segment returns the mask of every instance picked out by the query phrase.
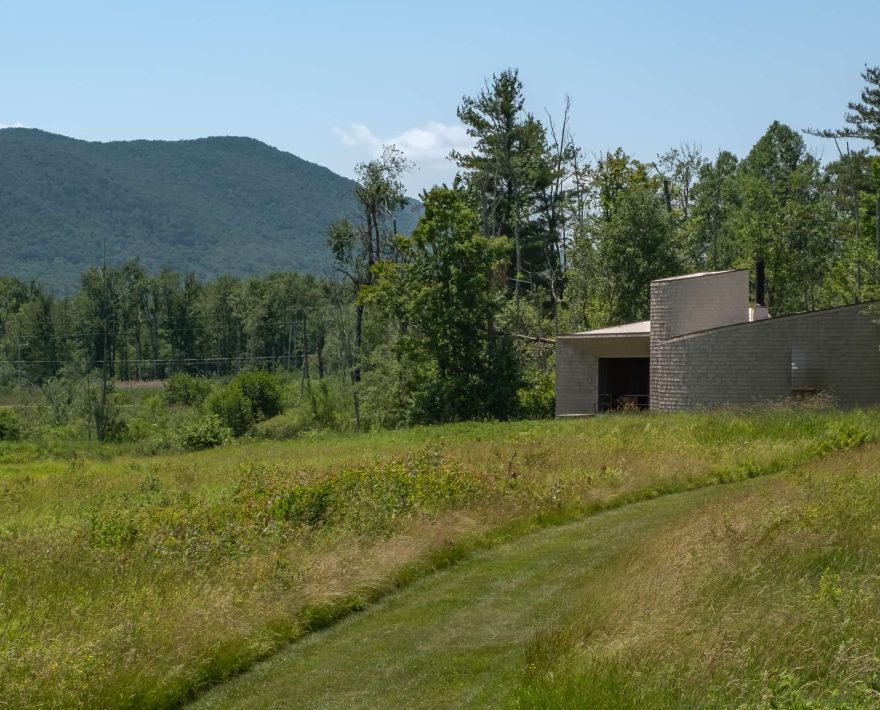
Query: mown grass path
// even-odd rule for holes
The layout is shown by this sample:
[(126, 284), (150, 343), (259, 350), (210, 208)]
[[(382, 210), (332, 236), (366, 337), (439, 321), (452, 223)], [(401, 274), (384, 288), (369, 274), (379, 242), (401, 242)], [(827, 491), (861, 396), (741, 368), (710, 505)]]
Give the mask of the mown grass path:
[[(497, 707), (504, 704), (522, 672), (524, 642), (574, 604), (596, 571), (667, 522), (713, 497), (722, 496), (729, 486), (718, 486), (629, 505), (558, 527), (545, 529), (475, 555), (458, 564), (424, 579), (328, 629), (309, 635), (250, 671), (210, 691), (195, 704), (202, 708), (255, 708), (278, 707), (327, 708), (428, 708)], [(760, 481), (747, 481), (740, 485), (761, 485)]]

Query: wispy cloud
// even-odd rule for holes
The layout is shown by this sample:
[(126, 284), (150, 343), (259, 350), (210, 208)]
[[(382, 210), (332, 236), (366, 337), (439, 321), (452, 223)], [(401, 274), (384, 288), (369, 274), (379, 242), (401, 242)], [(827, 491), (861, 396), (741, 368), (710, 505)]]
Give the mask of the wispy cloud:
[(364, 147), (377, 155), (381, 150), (382, 146), (392, 144), (402, 150), (408, 158), (423, 167), (439, 167), (446, 164), (447, 157), (451, 150), (469, 151), (473, 145), (473, 141), (467, 134), (464, 126), (460, 124), (446, 124), (439, 122), (430, 122), (424, 127), (411, 128), (395, 136), (381, 137), (375, 134), (368, 126), (358, 123), (351, 123), (345, 129), (333, 128), (344, 145), (351, 147)]
[(4, 124), (0, 123), (0, 129), (13, 128), (26, 128), (28, 127), (24, 124), (20, 123)]

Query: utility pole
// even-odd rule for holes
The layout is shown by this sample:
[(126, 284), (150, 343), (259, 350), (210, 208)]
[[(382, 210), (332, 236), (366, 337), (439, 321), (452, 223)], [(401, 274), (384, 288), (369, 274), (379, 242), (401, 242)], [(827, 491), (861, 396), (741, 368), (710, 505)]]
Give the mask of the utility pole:
[(307, 318), (305, 310), (303, 308), (302, 315), (302, 363), (301, 386), (300, 396), (302, 396), (305, 386), (306, 381), (310, 380), (308, 348), (307, 323)]
[(100, 408), (100, 418), (96, 418), (96, 428), (99, 441), (104, 442), (107, 432), (108, 366), (108, 351), (109, 307), (109, 285), (106, 272), (106, 239), (103, 243), (102, 266), (101, 274), (103, 290), (102, 307), (103, 315), (102, 358), (102, 378)]
[(18, 340), (17, 345), (17, 357), (16, 366), (19, 385), (19, 389), (23, 389), (24, 370), (21, 352), (23, 347), (27, 347), (29, 343)]

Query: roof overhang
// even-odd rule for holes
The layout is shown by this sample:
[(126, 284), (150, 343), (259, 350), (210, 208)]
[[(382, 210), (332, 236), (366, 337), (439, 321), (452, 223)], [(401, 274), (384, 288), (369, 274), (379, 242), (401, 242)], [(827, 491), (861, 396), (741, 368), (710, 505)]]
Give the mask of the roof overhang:
[(598, 357), (648, 357), (650, 350), (650, 321), (643, 321), (607, 328), (599, 329), (557, 337), (557, 345), (562, 344)]

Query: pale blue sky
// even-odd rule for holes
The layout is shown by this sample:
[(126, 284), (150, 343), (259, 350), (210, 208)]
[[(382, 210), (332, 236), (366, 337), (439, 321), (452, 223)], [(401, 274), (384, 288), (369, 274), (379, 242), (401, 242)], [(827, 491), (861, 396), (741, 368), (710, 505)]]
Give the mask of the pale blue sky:
[[(645, 161), (681, 141), (697, 142), (710, 157), (722, 147), (743, 155), (775, 118), (796, 127), (840, 125), (846, 102), (859, 94), (863, 64), (880, 64), (880, 1), (818, 2), (668, 2), (625, 0), (594, 2), (416, 2), (328, 0), (310, 3), (255, 1), (28, 2), (0, 2), (0, 125), (23, 125), (90, 140), (146, 138), (177, 139), (216, 135), (247, 135), (351, 176), (354, 163), (369, 158), (382, 142), (396, 140), (421, 167), (408, 180), (412, 192), (454, 175), (443, 156), (463, 138), (454, 113), (462, 95), (478, 93), (485, 78), (510, 66), (519, 67), (530, 109), (539, 116), (560, 111), (567, 93), (571, 97), (575, 137), (589, 154), (620, 146)], [(833, 156), (834, 146), (810, 142), (826, 159)]]

